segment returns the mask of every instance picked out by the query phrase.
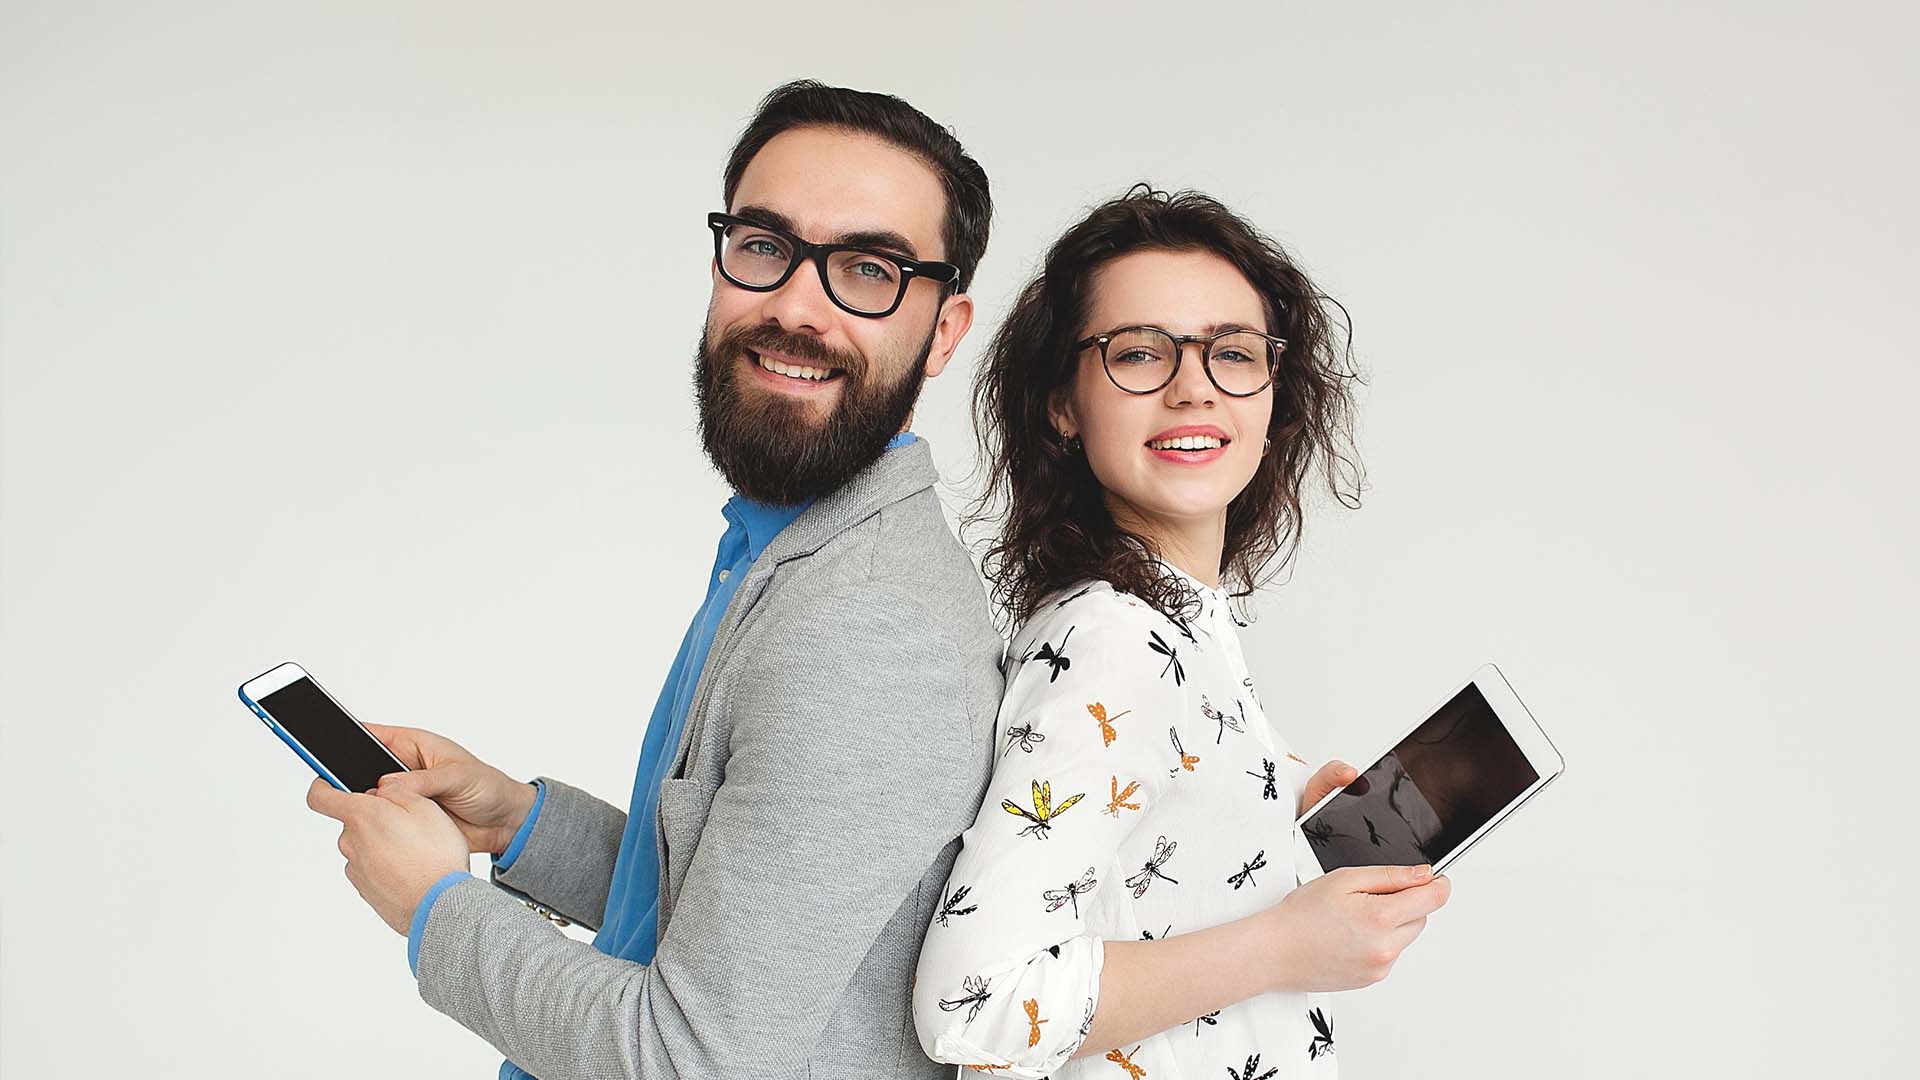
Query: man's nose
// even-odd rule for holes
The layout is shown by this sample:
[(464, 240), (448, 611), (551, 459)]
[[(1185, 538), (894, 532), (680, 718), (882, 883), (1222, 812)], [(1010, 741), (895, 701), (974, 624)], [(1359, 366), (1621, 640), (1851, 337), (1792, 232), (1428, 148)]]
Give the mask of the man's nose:
[(799, 266), (781, 287), (764, 295), (761, 312), (764, 318), (789, 332), (824, 335), (830, 327), (835, 307), (826, 293), (816, 266), (810, 261)]

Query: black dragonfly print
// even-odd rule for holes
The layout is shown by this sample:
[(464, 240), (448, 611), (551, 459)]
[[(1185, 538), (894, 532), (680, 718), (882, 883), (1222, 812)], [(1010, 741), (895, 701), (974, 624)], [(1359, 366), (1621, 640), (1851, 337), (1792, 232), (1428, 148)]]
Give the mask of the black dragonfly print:
[(1278, 1072), (1278, 1066), (1270, 1068), (1263, 1073), (1258, 1070), (1261, 1055), (1257, 1053), (1249, 1056), (1243, 1072), (1234, 1070), (1232, 1066), (1227, 1066), (1228, 1071), (1233, 1080), (1271, 1080)]
[(1079, 1035), (1083, 1041), (1090, 1033), (1095, 1009), (1095, 1001), (1090, 998), (1087, 1003), (1085, 1018), (1079, 1029)]
[(1323, 846), (1329, 843), (1340, 834), (1335, 831), (1331, 823), (1319, 820), (1315, 820), (1302, 827), (1302, 831), (1313, 844)]
[(1070, 882), (1058, 890), (1045, 890), (1042, 898), (1048, 901), (1046, 911), (1051, 913), (1071, 903), (1075, 918), (1079, 919), (1078, 900), (1081, 896), (1089, 894), (1096, 888), (1098, 883), (1095, 874), (1095, 868), (1090, 866), (1078, 881)]
[(1164, 678), (1170, 670), (1173, 674), (1176, 686), (1183, 685), (1184, 669), (1178, 657), (1177, 649), (1169, 644), (1154, 631), (1149, 631), (1150, 638), (1149, 649), (1167, 658), (1167, 662), (1159, 676)]
[(1264, 858), (1264, 848), (1251, 861), (1243, 863), (1243, 869), (1230, 876), (1227, 880), (1237, 891), (1244, 884), (1251, 884), (1257, 887), (1257, 882), (1253, 878), (1253, 871), (1264, 868), (1267, 864)]
[(1143, 930), (1141, 933), (1141, 940), (1164, 940), (1171, 935), (1171, 927), (1170, 923), (1157, 938), (1150, 930)]
[(970, 891), (970, 886), (962, 885), (947, 897), (936, 917), (937, 924), (948, 927), (950, 918), (962, 916), (976, 912), (978, 905), (970, 905), (963, 908), (958, 906), (964, 901)]
[(1254, 689), (1254, 685), (1250, 675), (1242, 677), (1242, 682), (1243, 686), (1247, 691), (1250, 699), (1258, 706), (1258, 701), (1257, 694)]
[(1375, 846), (1382, 846), (1384, 841), (1371, 818), (1363, 815), (1363, 820), (1367, 827), (1370, 843)]
[(1070, 626), (1057, 648), (1049, 643), (1043, 642), (1039, 650), (1026, 658), (1028, 660), (1039, 659), (1051, 668), (1049, 683), (1055, 681), (1061, 672), (1071, 668), (1071, 660), (1066, 656), (1064, 651), (1068, 640), (1075, 627)]
[(1095, 587), (1093, 585), (1089, 585), (1055, 603), (1054, 607), (1056, 611), (1063, 608), (1074, 600), (1086, 595)]
[(1006, 733), (1007, 745), (1001, 756), (1005, 757), (1017, 745), (1023, 752), (1032, 753), (1035, 744), (1045, 742), (1046, 736), (1036, 731), (1032, 724), (1010, 727)]
[(1308, 1013), (1308, 1018), (1318, 1033), (1312, 1039), (1308, 1048), (1309, 1060), (1316, 1060), (1323, 1055), (1331, 1055), (1334, 1051), (1334, 1041), (1330, 1022), (1318, 1007)]
[(1171, 842), (1164, 836), (1159, 836), (1156, 841), (1154, 853), (1148, 860), (1140, 872), (1127, 878), (1126, 883), (1132, 890), (1132, 894), (1135, 899), (1141, 898), (1147, 891), (1155, 878), (1165, 880), (1172, 884), (1180, 884), (1177, 880), (1165, 875), (1161, 868), (1174, 855), (1178, 842)]
[(1263, 800), (1278, 800), (1275, 771), (1275, 763), (1268, 759), (1262, 758), (1264, 774), (1245, 770), (1245, 774), (1260, 779), (1264, 779)]
[(1196, 1038), (1200, 1034), (1202, 1024), (1209, 1026), (1217, 1026), (1220, 1010), (1216, 1010), (1210, 1013), (1197, 1017), (1191, 1022), (1195, 1026)]
[(988, 989), (988, 980), (979, 976), (968, 975), (963, 980), (963, 994), (953, 999), (943, 999), (938, 1002), (940, 1010), (952, 1012), (964, 1008), (969, 1009), (962, 1026), (971, 1022), (977, 1015), (991, 995)]
[(1190, 622), (1184, 619), (1170, 615), (1166, 617), (1169, 623), (1191, 644), (1197, 648), (1198, 642), (1192, 631)]
[(1201, 711), (1206, 718), (1215, 721), (1219, 727), (1215, 744), (1219, 745), (1224, 735), (1224, 731), (1230, 729), (1243, 733), (1245, 729), (1244, 707), (1236, 700), (1240, 715), (1236, 717), (1228, 714), (1223, 710), (1214, 710), (1206, 697), (1203, 693)]

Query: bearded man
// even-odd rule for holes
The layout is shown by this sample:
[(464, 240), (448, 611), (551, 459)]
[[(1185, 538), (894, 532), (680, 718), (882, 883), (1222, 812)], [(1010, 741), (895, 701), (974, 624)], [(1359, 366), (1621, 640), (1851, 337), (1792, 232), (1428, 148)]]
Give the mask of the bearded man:
[[(713, 291), (693, 374), (704, 449), (734, 490), (708, 584), (647, 724), (628, 812), (545, 775), (523, 784), (428, 730), (368, 725), (412, 771), (385, 776), (374, 793), (342, 793), (316, 780), (307, 803), (340, 822), (348, 876), (368, 904), (403, 935), (422, 998), (502, 1051), (501, 1077), (940, 1077), (950, 1071), (922, 1055), (908, 1014), (917, 952), (989, 774), (1002, 651), (976, 570), (941, 515), (930, 448), (908, 429), (921, 384), (944, 368), (973, 321), (969, 282), (985, 248), (991, 208), (987, 177), (949, 131), (897, 98), (801, 82), (776, 88), (747, 127), (725, 167), (725, 212), (711, 214)], [(558, 933), (548, 920), (597, 929), (591, 945)], [(471, 852), (491, 855), (489, 881), (466, 872)]]

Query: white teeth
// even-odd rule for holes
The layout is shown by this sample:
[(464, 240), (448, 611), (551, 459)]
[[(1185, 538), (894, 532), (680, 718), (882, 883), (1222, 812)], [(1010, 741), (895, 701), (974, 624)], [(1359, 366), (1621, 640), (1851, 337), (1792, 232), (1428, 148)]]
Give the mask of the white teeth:
[(787, 364), (760, 354), (755, 354), (761, 368), (789, 377), (817, 381), (825, 379), (832, 375), (832, 369)]
[(1218, 448), (1224, 445), (1224, 440), (1214, 436), (1183, 436), (1178, 438), (1154, 440), (1149, 442), (1149, 447), (1158, 450), (1174, 449), (1181, 450), (1200, 450)]

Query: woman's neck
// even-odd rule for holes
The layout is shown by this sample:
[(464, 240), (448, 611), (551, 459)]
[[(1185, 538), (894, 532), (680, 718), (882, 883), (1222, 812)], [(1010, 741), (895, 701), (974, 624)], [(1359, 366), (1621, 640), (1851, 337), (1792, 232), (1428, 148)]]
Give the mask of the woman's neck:
[(1120, 528), (1147, 541), (1162, 560), (1212, 588), (1219, 588), (1226, 516), (1225, 507), (1212, 516), (1194, 518), (1167, 518), (1143, 513), (1109, 493), (1107, 499), (1109, 513)]

